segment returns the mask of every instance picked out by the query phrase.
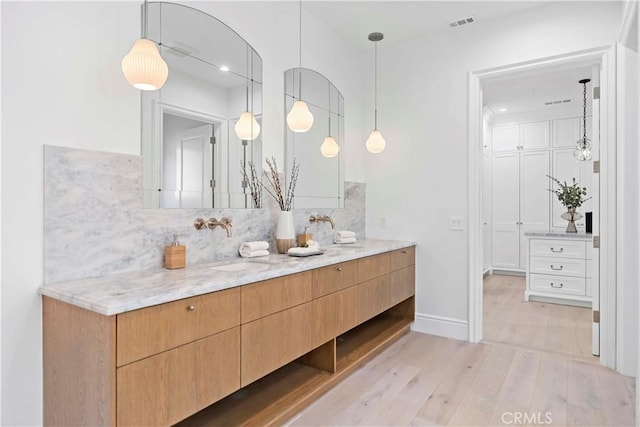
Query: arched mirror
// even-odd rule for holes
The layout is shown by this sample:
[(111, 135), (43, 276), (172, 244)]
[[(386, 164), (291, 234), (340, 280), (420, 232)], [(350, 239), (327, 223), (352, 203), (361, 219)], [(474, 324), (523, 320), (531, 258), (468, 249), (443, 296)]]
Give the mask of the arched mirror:
[[(160, 45), (160, 51), (169, 68), (169, 76), (164, 86), (158, 91), (142, 92), (142, 140), (144, 207), (149, 208), (255, 208), (250, 188), (242, 173), (252, 161), (261, 175), (261, 137), (259, 132), (262, 114), (262, 60), (252, 47), (233, 30), (214, 17), (191, 7), (167, 2), (149, 2), (148, 7), (148, 37)], [(253, 116), (246, 116), (237, 124), (244, 112), (249, 112)]]
[[(340, 148), (344, 143), (344, 98), (334, 84), (324, 76), (316, 71), (304, 68), (295, 68), (285, 71), (285, 116), (295, 101), (301, 98), (306, 102), (314, 118), (313, 126), (309, 131), (302, 133), (293, 132), (287, 126), (285, 151), (287, 163), (285, 170), (289, 174), (294, 157), (300, 165), (300, 171), (297, 182), (294, 203), (296, 208), (344, 208), (344, 155)], [(334, 138), (335, 144), (326, 138), (330, 136)]]

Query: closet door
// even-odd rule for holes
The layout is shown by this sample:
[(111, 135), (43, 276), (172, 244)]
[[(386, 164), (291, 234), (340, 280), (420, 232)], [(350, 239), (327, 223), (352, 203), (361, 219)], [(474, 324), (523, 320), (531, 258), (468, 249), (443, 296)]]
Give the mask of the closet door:
[(552, 129), (552, 144), (553, 148), (571, 147), (575, 147), (577, 142), (580, 137), (580, 128), (581, 126), (579, 118), (569, 118), (565, 119), (553, 120)]
[(483, 156), (483, 187), (482, 208), (483, 230), (483, 270), (485, 271), (489, 269), (491, 265), (491, 186), (491, 158), (488, 156)]
[(541, 152), (521, 152), (520, 157), (520, 243), (519, 265), (521, 269), (526, 269), (527, 265), (527, 253), (526, 248), (527, 240), (524, 234), (526, 231), (537, 230), (549, 230), (549, 213), (550, 197), (551, 193), (547, 190), (550, 188), (550, 180), (547, 176), (549, 173), (549, 151), (543, 151)]
[(549, 121), (541, 121), (539, 122), (524, 123), (520, 125), (520, 146), (522, 150), (541, 149), (547, 149), (549, 146)]
[(519, 265), (519, 164), (519, 153), (504, 154), (494, 155), (492, 163), (492, 249), (492, 265), (496, 268), (518, 269)]
[(518, 125), (504, 125), (500, 126), (494, 126), (492, 129), (492, 139), (491, 144), (493, 152), (513, 151), (517, 150), (520, 144), (519, 141), (519, 130)]

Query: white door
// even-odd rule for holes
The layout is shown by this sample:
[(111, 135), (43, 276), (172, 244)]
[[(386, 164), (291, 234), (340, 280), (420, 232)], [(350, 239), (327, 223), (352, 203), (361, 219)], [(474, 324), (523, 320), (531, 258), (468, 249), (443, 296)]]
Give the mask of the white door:
[(520, 145), (522, 150), (541, 149), (545, 149), (549, 147), (549, 137), (550, 133), (549, 128), (549, 121), (541, 121), (537, 122), (525, 123), (520, 124)]
[(492, 185), (492, 245), (491, 250), (493, 267), (511, 269), (518, 269), (519, 263), (519, 153), (504, 154), (494, 155), (492, 163), (492, 175), (491, 179)]
[[(587, 279), (592, 293), (592, 355), (600, 356), (600, 326), (599, 322), (600, 304), (600, 282), (599, 278), (600, 274), (600, 250), (591, 244), (591, 248), (587, 247), (587, 250), (592, 250), (592, 262), (590, 271), (592, 274), (591, 280)], [(600, 100), (592, 96), (592, 117), (595, 118), (591, 121), (592, 139), (592, 161), (600, 161)], [(592, 195), (592, 205), (596, 208), (593, 210), (592, 225), (592, 232), (594, 236), (600, 236), (600, 185), (599, 174), (594, 174), (592, 181), (593, 188)], [(600, 87), (600, 67), (594, 67), (592, 73), (592, 87)]]
[(527, 251), (525, 245), (528, 244), (524, 234), (526, 231), (539, 230), (549, 230), (549, 212), (550, 194), (549, 190), (550, 180), (547, 175), (549, 174), (549, 151), (543, 151), (541, 152), (520, 152), (520, 269), (526, 269), (527, 265)]
[(180, 208), (195, 208), (212, 207), (212, 149), (211, 138), (213, 135), (213, 125), (202, 126), (182, 131), (179, 136), (180, 164)]
[(483, 230), (483, 269), (485, 272), (491, 267), (491, 223), (490, 225), (491, 217), (491, 157), (487, 156), (483, 156), (483, 191), (482, 208)]
[(517, 150), (519, 145), (519, 129), (517, 124), (512, 125), (494, 126), (492, 129), (492, 139), (491, 144), (493, 152), (510, 151)]

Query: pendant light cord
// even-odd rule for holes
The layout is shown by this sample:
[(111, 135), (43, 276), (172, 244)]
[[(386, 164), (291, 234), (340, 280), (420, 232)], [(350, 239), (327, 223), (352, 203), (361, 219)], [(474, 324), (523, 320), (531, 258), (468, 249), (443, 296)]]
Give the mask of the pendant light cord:
[(302, 89), (301, 78), (302, 69), (301, 65), (302, 61), (301, 62), (302, 48), (302, 0), (300, 0), (299, 3), (299, 83), (299, 100), (302, 100), (302, 96), (301, 93)]
[(586, 132), (586, 109), (587, 105), (586, 98), (586, 86), (587, 82), (586, 82), (584, 83), (583, 84), (583, 139), (582, 143), (583, 147), (586, 147), (587, 143)]
[(377, 75), (377, 42), (378, 44), (377, 40), (374, 44), (374, 130), (377, 130)]
[(148, 39), (148, 4), (147, 0), (144, 1), (143, 12), (144, 16), (143, 23), (143, 37), (144, 39)]

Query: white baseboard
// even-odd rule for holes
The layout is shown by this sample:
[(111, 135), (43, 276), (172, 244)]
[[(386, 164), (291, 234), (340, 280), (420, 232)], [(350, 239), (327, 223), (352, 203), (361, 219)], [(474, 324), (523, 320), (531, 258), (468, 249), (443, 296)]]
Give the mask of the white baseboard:
[(467, 341), (469, 336), (468, 325), (468, 321), (439, 316), (416, 313), (415, 316), (415, 321), (411, 328), (413, 331), (450, 338)]

